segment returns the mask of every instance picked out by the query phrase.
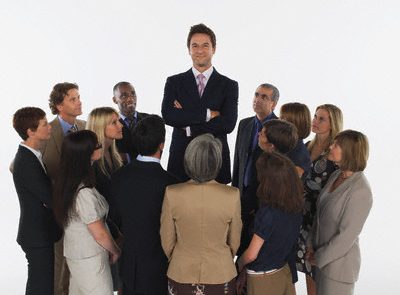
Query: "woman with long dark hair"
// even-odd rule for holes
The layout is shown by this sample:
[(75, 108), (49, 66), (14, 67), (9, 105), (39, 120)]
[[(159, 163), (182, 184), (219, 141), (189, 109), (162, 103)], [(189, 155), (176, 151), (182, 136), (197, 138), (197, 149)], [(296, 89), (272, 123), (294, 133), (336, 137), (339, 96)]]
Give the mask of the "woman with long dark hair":
[(55, 203), (54, 208), (57, 221), (64, 229), (64, 252), (71, 275), (70, 282), (70, 294), (100, 294), (109, 295), (113, 294), (113, 288), (109, 263), (114, 263), (120, 255), (120, 251), (111, 236), (105, 222), (108, 211), (108, 205), (105, 199), (95, 188), (95, 179), (92, 164), (101, 157), (101, 150), (102, 146), (99, 142), (95, 133), (88, 130), (84, 130), (69, 134), (64, 139), (61, 154), (59, 175), (56, 181), (54, 191)]
[(259, 182), (257, 193), (260, 203), (260, 207), (256, 214), (254, 222), (254, 232), (249, 246), (238, 260), (239, 272), (246, 266), (247, 278), (247, 294), (252, 295), (264, 294), (285, 295), (294, 294), (291, 272), (288, 263), (298, 236), (302, 217), (303, 200), (302, 195), (303, 187), (294, 165), (287, 157), (276, 152), (262, 154), (256, 162), (257, 174)]

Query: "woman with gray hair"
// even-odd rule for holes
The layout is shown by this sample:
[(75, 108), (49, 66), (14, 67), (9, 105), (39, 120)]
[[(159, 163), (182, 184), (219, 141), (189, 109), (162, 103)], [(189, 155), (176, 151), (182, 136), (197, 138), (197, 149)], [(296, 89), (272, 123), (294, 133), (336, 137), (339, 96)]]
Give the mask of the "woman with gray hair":
[(164, 251), (169, 260), (169, 266), (167, 274), (169, 294), (235, 294), (235, 278), (237, 274), (233, 259), (239, 246), (242, 225), (241, 217), (239, 189), (215, 182), (222, 163), (222, 143), (211, 134), (204, 134), (193, 139), (186, 149), (184, 157), (184, 164), (186, 172), (191, 179), (187, 182), (167, 187), (165, 194), (161, 217), (161, 240)]

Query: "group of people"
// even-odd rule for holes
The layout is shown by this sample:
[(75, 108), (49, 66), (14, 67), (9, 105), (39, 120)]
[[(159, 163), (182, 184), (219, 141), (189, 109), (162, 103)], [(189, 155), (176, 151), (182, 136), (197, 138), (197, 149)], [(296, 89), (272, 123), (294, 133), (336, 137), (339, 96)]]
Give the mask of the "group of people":
[[(186, 43), (193, 62), (191, 70), (167, 78), (162, 103), (162, 117), (138, 112), (136, 108), (137, 97), (134, 87), (128, 82), (119, 82), (114, 87), (112, 100), (119, 108), (103, 107), (92, 109), (86, 122), (76, 118), (83, 113), (78, 85), (66, 82), (55, 85), (50, 95), (49, 106), (55, 118), (48, 124), (44, 110), (34, 107), (21, 108), (13, 116), (13, 126), (22, 139), (11, 168), (21, 210), (17, 241), (25, 253), (28, 264), (27, 294), (113, 294), (113, 290), (123, 294), (294, 294), (298, 271), (305, 273), (308, 294), (353, 294), (360, 267), (360, 253), (358, 238), (372, 205), (372, 192), (363, 172), (368, 160), (368, 139), (360, 131), (343, 130), (342, 110), (330, 103), (317, 107), (313, 120), (307, 105), (297, 102), (281, 105), (279, 119), (274, 112), (279, 99), (279, 91), (274, 85), (265, 83), (257, 86), (252, 103), (255, 114), (239, 121), (232, 170), (227, 136), (236, 126), (238, 114), (238, 83), (218, 73), (211, 63), (216, 47), (215, 33), (202, 23), (191, 27)], [(165, 142), (165, 124), (173, 128), (167, 171), (160, 164)], [(315, 135), (311, 141), (303, 143), (312, 131)]]

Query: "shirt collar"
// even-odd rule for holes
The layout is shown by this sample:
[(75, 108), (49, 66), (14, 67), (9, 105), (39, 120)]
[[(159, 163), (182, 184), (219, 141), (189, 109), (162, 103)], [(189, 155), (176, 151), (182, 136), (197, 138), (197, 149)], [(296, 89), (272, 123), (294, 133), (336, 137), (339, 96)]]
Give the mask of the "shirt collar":
[(261, 122), (257, 117), (256, 115), (255, 118), (255, 122), (256, 124), (260, 124), (262, 126), (268, 121), (274, 118), (275, 118), (275, 114), (272, 112)]
[(64, 135), (66, 135), (69, 130), (70, 130), (73, 125), (74, 124), (71, 124), (62, 119), (61, 116), (58, 116), (58, 119), (63, 130)]
[(143, 156), (139, 154), (136, 159), (139, 161), (144, 162), (153, 162), (160, 163), (160, 159), (148, 156)]
[(40, 151), (38, 150), (36, 150), (30, 147), (23, 143), (20, 143), (20, 145), (28, 149), (42, 162), (42, 155)]
[(208, 81), (210, 77), (213, 72), (214, 69), (212, 65), (211, 67), (206, 70), (207, 71), (202, 72), (202, 73), (198, 71), (195, 67), (192, 67), (192, 71), (196, 79), (199, 74), (203, 74), (205, 76), (205, 80)]
[[(127, 116), (125, 116), (121, 113), (119, 114), (121, 119), (124, 121), (125, 121), (126, 117)], [(137, 112), (138, 111), (135, 111), (134, 115), (134, 119), (135, 117), (137, 120), (137, 115), (138, 117)]]

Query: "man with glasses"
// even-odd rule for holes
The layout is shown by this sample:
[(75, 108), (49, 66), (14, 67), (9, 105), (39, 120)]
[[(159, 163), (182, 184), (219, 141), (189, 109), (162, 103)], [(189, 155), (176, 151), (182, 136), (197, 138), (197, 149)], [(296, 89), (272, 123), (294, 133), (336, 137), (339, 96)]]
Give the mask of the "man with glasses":
[(241, 246), (238, 251), (239, 256), (248, 247), (251, 236), (249, 227), (256, 210), (258, 200), (256, 194), (258, 184), (257, 180), (255, 163), (262, 151), (258, 145), (258, 134), (261, 130), (264, 123), (269, 120), (278, 118), (273, 112), (279, 99), (279, 92), (277, 88), (271, 84), (263, 83), (256, 89), (253, 100), (253, 109), (256, 115), (241, 120), (238, 128), (235, 148), (233, 170), (232, 185), (239, 188), (241, 194), (242, 216), (243, 225)]
[(118, 107), (120, 114), (120, 121), (123, 125), (123, 138), (115, 141), (119, 152), (125, 164), (136, 158), (138, 154), (137, 149), (134, 142), (132, 138), (132, 132), (137, 123), (141, 120), (149, 115), (145, 113), (140, 113), (136, 111), (137, 98), (135, 90), (133, 86), (128, 82), (119, 82), (114, 86), (113, 91), (113, 101)]

